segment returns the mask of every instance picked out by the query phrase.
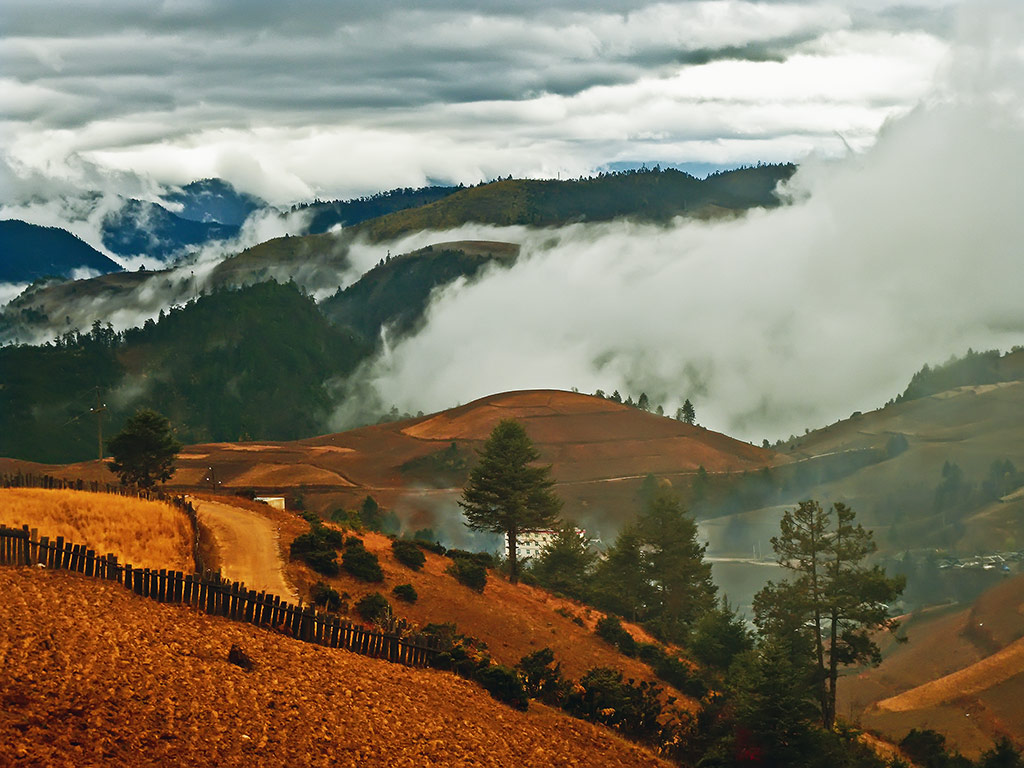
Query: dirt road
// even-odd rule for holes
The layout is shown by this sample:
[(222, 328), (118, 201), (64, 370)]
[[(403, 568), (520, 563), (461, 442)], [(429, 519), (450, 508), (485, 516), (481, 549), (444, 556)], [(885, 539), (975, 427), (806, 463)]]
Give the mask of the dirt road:
[(274, 522), (254, 511), (221, 503), (189, 497), (197, 511), (200, 522), (210, 530), (218, 546), (221, 563), (221, 573), (227, 580), (243, 582), (249, 589), (268, 592), (293, 601), (299, 598), (292, 586), (285, 580), (278, 542), (279, 534)]

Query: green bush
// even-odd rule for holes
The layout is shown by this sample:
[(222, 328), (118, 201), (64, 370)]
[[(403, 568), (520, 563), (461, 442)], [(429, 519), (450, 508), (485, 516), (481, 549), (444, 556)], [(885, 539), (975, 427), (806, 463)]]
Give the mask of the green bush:
[(479, 670), (474, 678), (497, 700), (510, 705), (525, 712), (528, 707), (528, 698), (522, 682), (517, 672), (503, 665), (492, 665)]
[(626, 656), (633, 657), (637, 655), (637, 644), (629, 632), (622, 627), (621, 622), (617, 617), (610, 615), (597, 621), (596, 634), (608, 643), (616, 648)]
[(388, 617), (392, 613), (390, 604), (384, 596), (380, 592), (376, 592), (363, 596), (355, 605), (355, 610), (365, 621), (374, 622)]
[(638, 657), (650, 666), (658, 678), (667, 683), (686, 695), (699, 699), (704, 697), (707, 693), (707, 687), (703, 680), (683, 661), (677, 657), (669, 654), (659, 646), (647, 643), (638, 645)]
[(553, 651), (546, 647), (521, 658), (516, 667), (519, 670), (524, 687), (528, 695), (551, 705), (558, 706), (563, 702), (568, 690), (568, 685), (562, 676), (560, 663), (555, 662)]
[(461, 584), (482, 593), (486, 585), (487, 579), (487, 572), (485, 567), (472, 560), (464, 558), (456, 558), (446, 569), (446, 573), (453, 575)]
[(416, 590), (411, 584), (403, 584), (401, 585), (397, 585), (393, 588), (392, 592), (395, 597), (409, 603), (414, 603), (417, 601), (418, 597)]
[(298, 559), (303, 561), (316, 572), (329, 576), (335, 576), (340, 572), (336, 558), (336, 552), (322, 541), (314, 531), (296, 537), (290, 546), (290, 559)]
[(392, 542), (392, 550), (395, 557), (399, 562), (415, 571), (419, 571), (423, 567), (426, 558), (421, 549), (414, 542), (405, 540), (396, 540)]
[(327, 610), (334, 611), (338, 611), (341, 606), (341, 595), (333, 588), (322, 581), (317, 581), (311, 589), (311, 596), (312, 600), (315, 605), (323, 605)]
[(617, 729), (630, 738), (654, 744), (660, 743), (661, 729), (658, 719), (662, 712), (659, 688), (646, 682), (637, 683), (623, 681), (621, 672), (605, 668), (593, 668), (581, 679), (578, 688), (567, 696), (564, 708), (572, 715)]
[(484, 552), (470, 552), (465, 550), (455, 549), (450, 549), (445, 552), (447, 557), (454, 559), (462, 559), (474, 562), (485, 568), (493, 568), (496, 564), (494, 558), (490, 553)]
[(350, 538), (345, 545), (345, 549), (342, 555), (342, 567), (353, 576), (366, 582), (378, 582), (383, 581), (383, 574), (376, 555), (366, 550), (361, 540)]

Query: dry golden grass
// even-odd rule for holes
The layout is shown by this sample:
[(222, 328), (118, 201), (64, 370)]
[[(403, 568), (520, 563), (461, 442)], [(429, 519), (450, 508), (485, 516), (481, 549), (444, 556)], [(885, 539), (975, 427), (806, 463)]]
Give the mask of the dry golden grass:
[(21, 489), (0, 489), (0, 524), (17, 527), (27, 524), (52, 540), (59, 536), (73, 543), (81, 544), (102, 554), (113, 553), (122, 561), (138, 567), (161, 568), (191, 572), (193, 568), (191, 556), (191, 531), (186, 515), (168, 504), (106, 494), (67, 490)]

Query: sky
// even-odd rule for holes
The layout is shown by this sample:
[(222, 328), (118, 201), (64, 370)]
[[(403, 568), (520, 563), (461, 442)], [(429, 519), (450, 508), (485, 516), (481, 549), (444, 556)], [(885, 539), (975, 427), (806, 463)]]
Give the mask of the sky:
[[(42, 201), (86, 188), (113, 195), (157, 193), (160, 186), (216, 175), (279, 205), (313, 197), (344, 197), (440, 181), (471, 183), (500, 176), (569, 177), (628, 162), (737, 164), (792, 160), (802, 163), (780, 208), (722, 222), (677, 221), (664, 228), (619, 222), (537, 231), (465, 227), (456, 233), (419, 233), (399, 242), (355, 245), (359, 265), (446, 239), (490, 239), (523, 243), (516, 266), (469, 283), (459, 280), (434, 296), (423, 328), (408, 338), (392, 339), (358, 374), (375, 405), (430, 411), (516, 387), (643, 392), (670, 412), (690, 396), (704, 425), (747, 440), (780, 439), (876, 407), (903, 390), (915, 370), (966, 351), (1024, 344), (1021, 186), (1024, 169), (1024, 5), (1019, 0), (800, 2), (693, 2), (650, 4), (541, 2), (433, 3), (96, 2), (62, 6), (6, 0), (0, 34), (0, 203), (5, 211), (47, 208)], [(326, 430), (350, 425), (349, 398)], [(106, 209), (90, 200), (92, 220)]]
[(696, 163), (723, 166), (830, 156), (869, 147), (885, 121), (906, 113), (928, 91), (956, 33), (958, 3), (951, 0), (837, 0), (665, 2), (498, 0), (470, 3), (414, 2), (169, 0), (165, 2), (5, 0), (0, 40), (0, 202), (11, 204), (79, 188), (144, 196), (163, 186), (217, 175), (280, 206), (311, 197), (344, 198), (400, 186), (481, 181), (499, 176), (572, 177), (620, 162)]

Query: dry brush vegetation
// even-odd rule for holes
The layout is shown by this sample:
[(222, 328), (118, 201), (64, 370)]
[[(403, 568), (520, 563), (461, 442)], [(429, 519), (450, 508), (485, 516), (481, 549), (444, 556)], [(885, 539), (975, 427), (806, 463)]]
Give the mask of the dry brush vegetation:
[(48, 536), (52, 540), (59, 536), (70, 542), (84, 545), (98, 553), (114, 553), (121, 562), (143, 567), (191, 572), (193, 568), (190, 525), (184, 513), (168, 504), (108, 494), (69, 490), (53, 490), (13, 488), (0, 490), (0, 523), (8, 526), (37, 528), (40, 536)]

